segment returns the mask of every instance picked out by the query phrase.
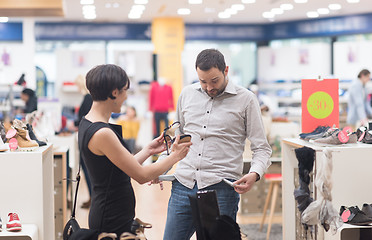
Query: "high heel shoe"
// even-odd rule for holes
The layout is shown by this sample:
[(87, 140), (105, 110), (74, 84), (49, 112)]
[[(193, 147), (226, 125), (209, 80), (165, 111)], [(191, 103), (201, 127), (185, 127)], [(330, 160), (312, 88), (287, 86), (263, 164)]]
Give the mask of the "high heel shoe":
[[(176, 138), (175, 136), (175, 132), (180, 126), (180, 122), (178, 121), (173, 122), (171, 125), (164, 129), (164, 134), (163, 134), (166, 145), (167, 154), (169, 155), (169, 145), (173, 144)], [(182, 134), (180, 137), (179, 143), (183, 143), (191, 141), (191, 135), (187, 134)]]

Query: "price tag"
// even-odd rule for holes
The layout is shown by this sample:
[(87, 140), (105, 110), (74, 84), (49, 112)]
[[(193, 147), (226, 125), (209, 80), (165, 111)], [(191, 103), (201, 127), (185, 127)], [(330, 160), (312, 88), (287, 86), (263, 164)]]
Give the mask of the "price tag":
[(331, 97), (328, 93), (322, 91), (318, 91), (318, 92), (313, 93), (309, 98), (307, 102), (307, 109), (311, 116), (317, 119), (323, 119), (328, 117), (332, 112), (334, 108), (334, 103)]
[(9, 140), (9, 146), (10, 150), (14, 151), (15, 150), (18, 148), (18, 141), (14, 138), (13, 138)]
[(339, 132), (337, 136), (341, 143), (347, 143), (349, 139), (348, 133), (344, 130), (343, 130)]
[(16, 134), (17, 132), (15, 129), (11, 128), (10, 128), (7, 133), (6, 136), (7, 139), (13, 138)]

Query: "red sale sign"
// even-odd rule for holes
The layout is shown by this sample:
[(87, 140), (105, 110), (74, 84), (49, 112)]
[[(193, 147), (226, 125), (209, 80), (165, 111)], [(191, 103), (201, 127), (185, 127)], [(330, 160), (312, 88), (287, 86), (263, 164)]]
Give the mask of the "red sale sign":
[(317, 127), (321, 125), (324, 126), (331, 126), (335, 125), (337, 128), (339, 125), (339, 97), (338, 92), (339, 86), (338, 79), (302, 79), (302, 133), (311, 132)]

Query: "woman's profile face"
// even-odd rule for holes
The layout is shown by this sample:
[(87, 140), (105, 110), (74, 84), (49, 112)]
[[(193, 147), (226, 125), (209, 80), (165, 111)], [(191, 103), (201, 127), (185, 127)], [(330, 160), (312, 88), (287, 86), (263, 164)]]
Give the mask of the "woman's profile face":
[(120, 113), (121, 111), (121, 107), (126, 99), (127, 99), (127, 94), (128, 86), (123, 87), (121, 90), (118, 91), (117, 100), (116, 98), (117, 104), (115, 106), (116, 108), (114, 110), (115, 113)]
[(23, 101), (26, 102), (29, 100), (29, 96), (27, 94), (21, 93), (21, 95), (20, 96)]
[(362, 74), (361, 79), (363, 83), (368, 83), (366, 82), (370, 81), (370, 74), (365, 74), (367, 75), (363, 75)]

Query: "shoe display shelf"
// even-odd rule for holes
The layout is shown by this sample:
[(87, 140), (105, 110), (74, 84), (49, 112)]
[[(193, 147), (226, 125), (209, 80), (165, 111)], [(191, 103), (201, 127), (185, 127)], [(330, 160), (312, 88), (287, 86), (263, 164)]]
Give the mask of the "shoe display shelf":
[[(35, 224), (38, 230), (38, 240), (47, 240), (54, 239), (55, 232), (54, 219), (54, 189), (53, 152), (52, 145), (48, 144), (47, 146), (40, 147), (31, 152), (8, 151), (0, 153), (0, 171), (1, 193), (0, 204), (2, 213), (16, 212), (20, 219), (22, 225)], [(7, 232), (1, 234), (12, 234)], [(12, 238), (4, 237), (9, 240)], [(26, 231), (26, 227), (22, 232)], [(3, 225), (7, 224), (3, 222)]]
[[(338, 213), (341, 206), (361, 206), (365, 203), (370, 203), (372, 196), (372, 191), (369, 190), (372, 182), (372, 174), (369, 173), (372, 168), (372, 161), (369, 160), (372, 153), (372, 144), (354, 143), (341, 145), (327, 146), (332, 152), (332, 162), (333, 166), (332, 175), (332, 204)], [(283, 239), (303, 239), (303, 232), (300, 220), (300, 216), (293, 193), (298, 186), (298, 160), (296, 157), (294, 149), (306, 146), (316, 150), (316, 158), (313, 171), (311, 175), (312, 179), (310, 186), (312, 197), (317, 200), (317, 190), (313, 180), (317, 173), (317, 164), (322, 158), (325, 147), (319, 146), (297, 138), (287, 138), (282, 140), (282, 170), (283, 180), (282, 184), (283, 228)], [(333, 235), (330, 229), (327, 233), (319, 224), (316, 228), (316, 240), (339, 240), (362, 239), (361, 236), (372, 229), (372, 226), (358, 226), (345, 224)]]
[(67, 164), (69, 156), (69, 148), (66, 146), (54, 146), (53, 150), (54, 164), (54, 206), (55, 228), (55, 240), (63, 239), (62, 236), (65, 223), (68, 221), (67, 208), (67, 182), (62, 179), (66, 179)]
[(0, 231), (0, 240), (39, 240), (38, 233), (38, 228), (36, 224), (22, 224), (22, 231), (18, 232), (9, 232), (4, 229), (1, 233)]

